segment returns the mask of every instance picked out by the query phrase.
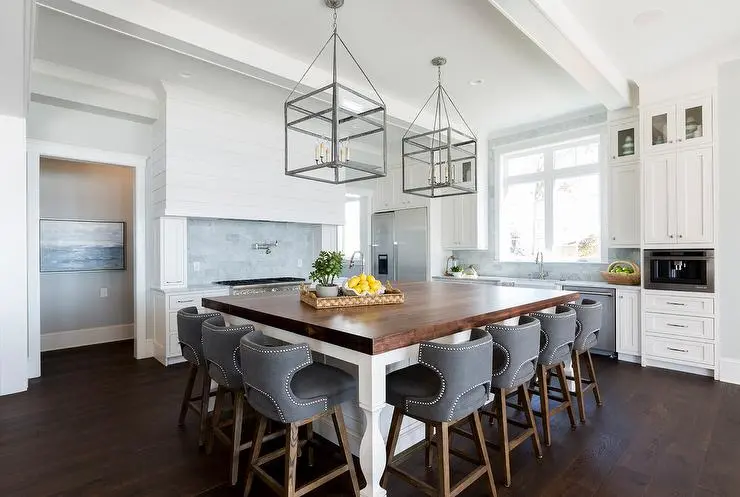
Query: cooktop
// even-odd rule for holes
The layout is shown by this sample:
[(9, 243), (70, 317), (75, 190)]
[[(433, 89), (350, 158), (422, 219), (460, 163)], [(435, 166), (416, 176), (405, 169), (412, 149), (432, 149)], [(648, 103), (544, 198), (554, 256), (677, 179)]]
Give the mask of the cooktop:
[(229, 280), (218, 281), (212, 282), (215, 284), (234, 287), (237, 286), (244, 286), (261, 285), (283, 283), (297, 283), (304, 282), (305, 278), (285, 277), (278, 277), (274, 278), (257, 278), (251, 279)]

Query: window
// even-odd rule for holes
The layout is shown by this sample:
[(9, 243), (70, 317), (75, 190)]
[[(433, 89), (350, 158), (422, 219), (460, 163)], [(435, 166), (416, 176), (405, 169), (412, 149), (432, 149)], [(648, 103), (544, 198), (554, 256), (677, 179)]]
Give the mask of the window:
[(361, 197), (357, 195), (347, 194), (345, 204), (345, 224), (338, 229), (338, 249), (348, 258), (356, 251), (362, 251), (362, 237), (361, 233), (363, 226)]
[(499, 219), (499, 252), (501, 260), (533, 260), (538, 251), (542, 251), (549, 260), (564, 261), (599, 261), (601, 257), (601, 163), (600, 136), (596, 135), (535, 148), (507, 153), (500, 156), (501, 197)]

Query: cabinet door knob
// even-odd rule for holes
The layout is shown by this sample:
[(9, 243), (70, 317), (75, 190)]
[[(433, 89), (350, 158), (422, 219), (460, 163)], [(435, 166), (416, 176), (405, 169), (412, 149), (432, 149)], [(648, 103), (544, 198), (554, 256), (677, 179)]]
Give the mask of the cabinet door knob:
[(679, 238), (683, 238), (683, 235), (681, 234), (677, 236), (679, 236)]
[(613, 155), (613, 159), (616, 159), (618, 157), (614, 156)]
[(616, 237), (612, 237), (612, 240), (616, 240)]
[(678, 138), (678, 142), (682, 142), (682, 139), (680, 138)]
[(674, 238), (674, 235), (672, 234), (668, 236), (671, 238)]
[(618, 297), (621, 299), (622, 299), (625, 297), (623, 296)]
[(672, 144), (673, 142), (673, 140), (668, 140), (670, 141), (668, 142)]

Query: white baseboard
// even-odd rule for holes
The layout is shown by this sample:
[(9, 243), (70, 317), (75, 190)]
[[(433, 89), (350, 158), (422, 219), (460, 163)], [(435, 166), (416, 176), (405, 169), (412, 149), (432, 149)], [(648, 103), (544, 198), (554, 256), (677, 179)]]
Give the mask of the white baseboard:
[(720, 361), (720, 381), (740, 385), (740, 360), (726, 358), (722, 358)]
[(134, 324), (118, 325), (96, 328), (55, 332), (41, 334), (41, 350), (42, 352), (83, 346), (132, 339), (134, 338)]

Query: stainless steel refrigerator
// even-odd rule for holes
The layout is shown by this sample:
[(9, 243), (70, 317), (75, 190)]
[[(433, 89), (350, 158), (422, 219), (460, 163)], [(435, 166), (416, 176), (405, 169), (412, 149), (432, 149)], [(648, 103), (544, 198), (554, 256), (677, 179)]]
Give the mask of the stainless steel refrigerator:
[(426, 281), (428, 261), (427, 257), (428, 247), (428, 221), (426, 208), (417, 208), (391, 212), (379, 213), (372, 215), (372, 236), (371, 249), (372, 271), (375, 276), (383, 281), (387, 280), (396, 281)]

